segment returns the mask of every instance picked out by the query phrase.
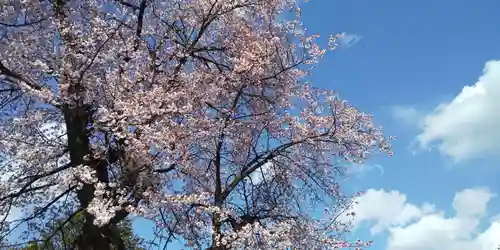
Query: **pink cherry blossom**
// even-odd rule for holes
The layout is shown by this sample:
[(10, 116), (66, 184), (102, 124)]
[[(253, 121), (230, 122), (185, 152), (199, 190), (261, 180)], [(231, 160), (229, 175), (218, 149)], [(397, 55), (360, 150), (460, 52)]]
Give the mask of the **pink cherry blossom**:
[[(307, 35), (300, 21), (300, 11), (293, 0), (90, 0), (86, 1), (68, 0), (43, 1), (35, 0), (4, 0), (0, 4), (0, 141), (1, 176), (8, 176), (0, 182), (0, 243), (21, 223), (27, 223), (29, 233), (53, 225), (54, 220), (68, 218), (82, 210), (85, 218), (83, 233), (72, 246), (76, 249), (110, 249), (108, 242), (120, 241), (113, 226), (131, 214), (155, 221), (157, 238), (168, 243), (173, 237), (184, 238), (193, 249), (334, 249), (369, 246), (369, 242), (346, 242), (342, 236), (350, 229), (350, 222), (337, 220), (353, 205), (353, 198), (342, 193), (337, 181), (346, 174), (338, 160), (360, 163), (378, 151), (390, 153), (390, 137), (385, 137), (381, 128), (374, 126), (371, 115), (363, 113), (343, 100), (334, 91), (315, 88), (304, 79), (327, 51), (335, 49), (339, 35), (329, 35), (326, 49), (317, 45), (318, 35)], [(23, 208), (23, 217), (12, 222), (6, 219), (12, 208)], [(279, 14), (285, 11), (296, 12), (296, 19), (281, 20)], [(323, 218), (314, 218), (314, 209), (326, 208)], [(26, 234), (25, 241), (37, 235)]]

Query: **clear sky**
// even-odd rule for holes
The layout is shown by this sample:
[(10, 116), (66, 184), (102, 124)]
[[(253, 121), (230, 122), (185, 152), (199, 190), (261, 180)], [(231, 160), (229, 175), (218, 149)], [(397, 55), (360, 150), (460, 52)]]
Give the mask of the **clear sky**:
[[(500, 58), (500, 2), (492, 0), (473, 1), (469, 0), (408, 1), (386, 0), (369, 1), (335, 0), (325, 1), (313, 0), (308, 3), (301, 3), (304, 23), (310, 32), (319, 33), (325, 37), (329, 34), (343, 32), (348, 34), (338, 51), (327, 54), (313, 74), (313, 85), (339, 90), (341, 96), (362, 110), (375, 115), (377, 123), (384, 127), (387, 133), (396, 136), (393, 157), (374, 158), (365, 166), (359, 167), (355, 175), (346, 181), (345, 189), (366, 192), (359, 200), (357, 226), (353, 236), (366, 240), (374, 240), (373, 250), (493, 250), (496, 243), (500, 244), (500, 224), (494, 221), (500, 219), (500, 190), (498, 158), (500, 148), (500, 70)], [(136, 230), (147, 235), (146, 224), (136, 224)]]

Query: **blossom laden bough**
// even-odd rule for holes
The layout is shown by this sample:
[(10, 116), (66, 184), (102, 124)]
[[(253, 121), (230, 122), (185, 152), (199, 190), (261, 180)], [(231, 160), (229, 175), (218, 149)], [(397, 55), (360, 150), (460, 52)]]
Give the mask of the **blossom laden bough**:
[[(10, 177), (0, 183), (0, 214), (7, 214), (10, 207), (30, 208), (17, 222), (0, 221), (2, 240), (20, 223), (28, 223), (28, 232), (44, 228), (60, 216), (83, 212), (83, 234), (72, 244), (79, 249), (110, 249), (110, 245), (121, 246), (115, 225), (131, 214), (156, 221), (158, 238), (167, 242), (179, 236), (196, 249), (272, 249), (292, 247), (322, 249), (363, 246), (363, 242), (346, 242), (341, 236), (350, 226), (337, 218), (352, 206), (352, 199), (341, 192), (337, 179), (345, 174), (337, 162), (344, 161), (361, 163), (375, 150), (390, 152), (390, 144), (380, 128), (374, 126), (370, 115), (362, 113), (330, 91), (315, 88), (303, 81), (326, 51), (335, 48), (339, 35), (329, 36), (327, 49), (317, 45), (318, 35), (307, 35), (300, 23), (300, 11), (292, 0), (151, 0), (79, 1), (73, 0), (35, 1), (7, 0), (0, 3), (0, 84), (0, 154), (5, 160), (0, 172)], [(284, 11), (296, 11), (296, 19), (284, 21), (277, 16)], [(311, 215), (316, 207), (329, 208), (323, 219)]]

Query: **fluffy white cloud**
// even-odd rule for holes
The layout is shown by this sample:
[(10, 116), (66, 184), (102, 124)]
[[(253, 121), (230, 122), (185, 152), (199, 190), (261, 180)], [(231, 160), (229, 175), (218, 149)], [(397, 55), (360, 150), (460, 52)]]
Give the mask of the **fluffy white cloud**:
[(500, 130), (498, 129), (500, 126), (500, 102), (498, 101), (500, 97), (500, 61), (488, 61), (484, 67), (483, 74), (473, 86), (465, 86), (462, 90), (452, 101), (439, 105), (431, 112), (425, 115), (422, 121), (422, 131), (417, 137), (419, 144), (424, 148), (435, 145), (439, 150), (443, 154), (451, 157), (457, 161), (488, 155), (498, 154), (500, 151)]
[(378, 233), (383, 230), (389, 232), (389, 237), (386, 249), (393, 250), (492, 250), (500, 244), (500, 221), (492, 221), (489, 227), (481, 233), (479, 226), (486, 213), (487, 204), (495, 195), (486, 189), (474, 188), (457, 192), (451, 205), (456, 213), (453, 217), (446, 217), (443, 211), (436, 210), (434, 206), (429, 204), (418, 206), (407, 202), (405, 195), (397, 191), (375, 190), (371, 189), (359, 198), (359, 203), (354, 210), (357, 215), (355, 225), (368, 221), (372, 223), (371, 233)]
[(380, 233), (384, 230), (388, 229), (392, 226), (405, 225), (421, 217), (426, 214), (433, 212), (434, 208), (430, 204), (425, 204), (420, 207), (407, 203), (407, 196), (397, 191), (390, 191), (370, 189), (360, 197), (357, 200), (358, 203), (355, 207), (354, 211), (356, 215), (356, 218), (353, 223), (356, 226), (365, 221), (370, 221), (374, 223), (370, 230), (372, 234)]
[(452, 205), (454, 209), (457, 213), (457, 216), (463, 217), (472, 216), (482, 216), (486, 209), (487, 204), (495, 195), (489, 192), (488, 190), (476, 188), (477, 189), (466, 189), (457, 194), (454, 199)]

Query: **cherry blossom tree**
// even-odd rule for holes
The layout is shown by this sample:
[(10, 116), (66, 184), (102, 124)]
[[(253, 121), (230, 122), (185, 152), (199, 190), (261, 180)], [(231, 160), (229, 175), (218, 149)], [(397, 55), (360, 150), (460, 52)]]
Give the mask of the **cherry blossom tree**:
[[(339, 219), (352, 204), (352, 199), (340, 190), (338, 183), (349, 163), (361, 163), (372, 153), (379, 151), (390, 153), (390, 137), (385, 137), (382, 130), (373, 124), (371, 116), (359, 111), (340, 98), (334, 91), (315, 88), (305, 80), (324, 53), (335, 48), (339, 35), (331, 35), (323, 47), (319, 45), (319, 36), (306, 34), (300, 20), (300, 10), (293, 0), (34, 0), (5, 0), (0, 2), (0, 148), (2, 178), (0, 185), (0, 230), (3, 242), (18, 226), (27, 225), (27, 233), (52, 226), (55, 235), (63, 224), (54, 221), (70, 221), (77, 213), (83, 216), (82, 234), (73, 242), (77, 249), (111, 249), (111, 245), (125, 249), (116, 225), (132, 214), (156, 222), (158, 243), (181, 237), (194, 249), (336, 249), (346, 247), (362, 247), (368, 243), (344, 241), (343, 235), (349, 228), (349, 222)], [(9, 215), (13, 209), (22, 209), (22, 216), (14, 219)], [(323, 216), (315, 216), (317, 208), (325, 209)], [(292, 18), (284, 19), (282, 13), (296, 13)], [(38, 236), (25, 234), (26, 241)]]

